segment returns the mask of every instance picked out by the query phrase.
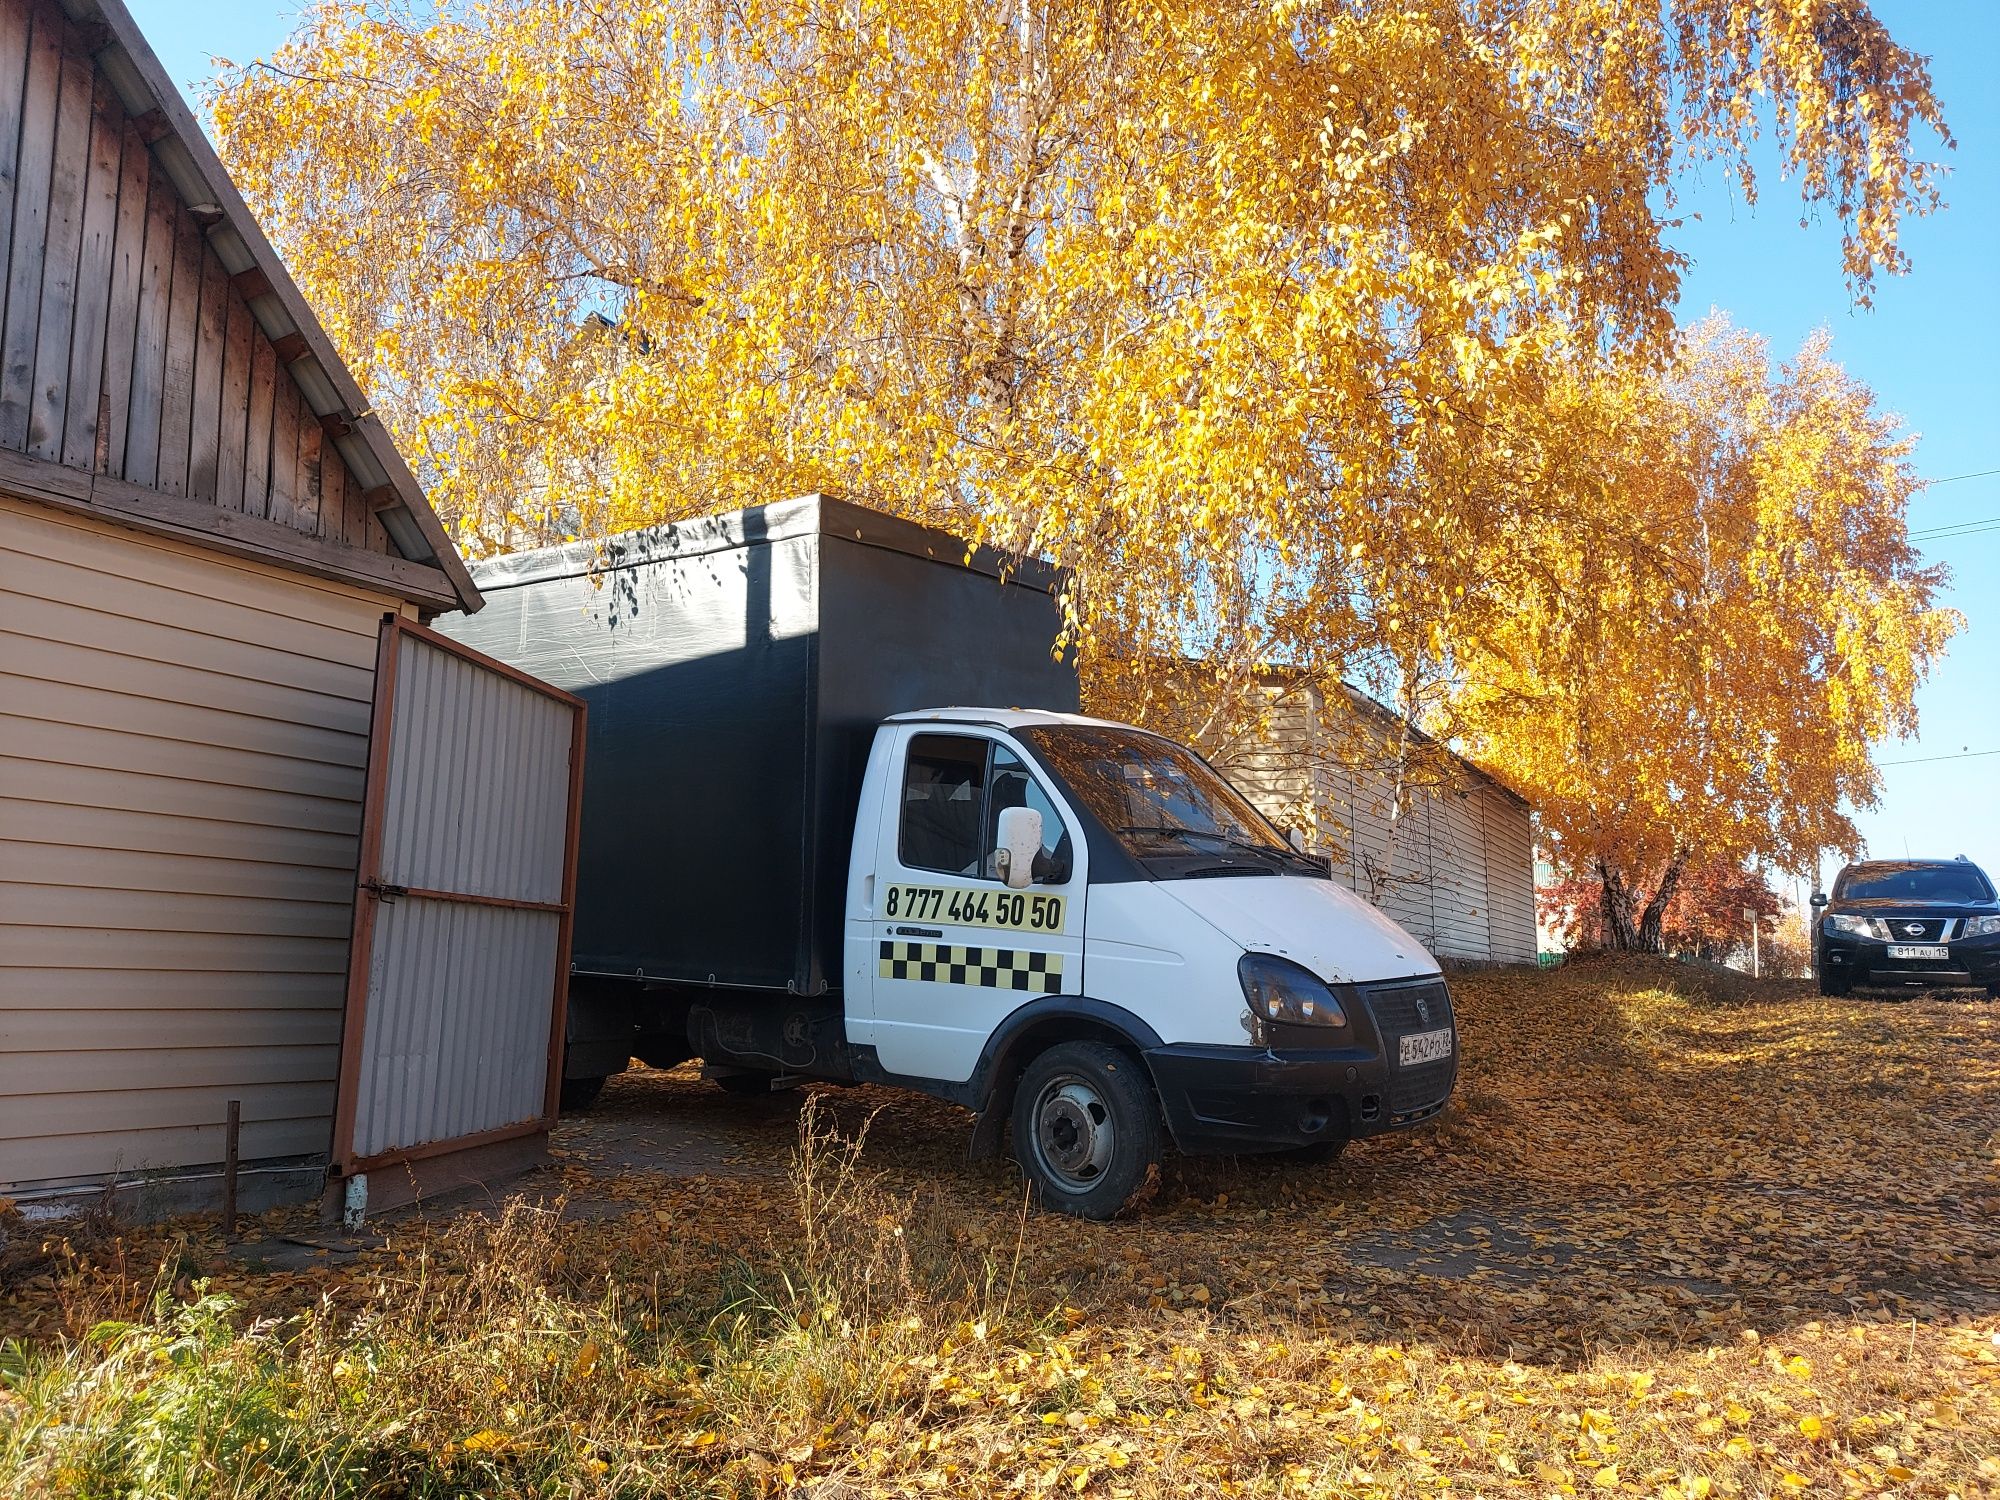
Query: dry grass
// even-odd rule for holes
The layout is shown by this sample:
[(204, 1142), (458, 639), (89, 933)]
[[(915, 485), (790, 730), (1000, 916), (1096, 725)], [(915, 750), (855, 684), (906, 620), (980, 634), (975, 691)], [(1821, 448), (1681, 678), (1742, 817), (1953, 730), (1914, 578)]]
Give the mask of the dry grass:
[[(1126, 1495), (2000, 1495), (2000, 1006), (1820, 1000), (1797, 985), (1750, 986), (1664, 966), (1625, 963), (1470, 975), (1457, 982), (1468, 1062), (1460, 1098), (1441, 1128), (1358, 1148), (1334, 1168), (1179, 1162), (1141, 1219), (1104, 1227), (1025, 1215), (1010, 1172), (960, 1164), (962, 1117), (928, 1102), (853, 1090), (808, 1102), (789, 1173), (691, 1179), (572, 1170), (573, 1187), (622, 1199), (618, 1217), (585, 1223), (530, 1205), (436, 1229), (416, 1224), (356, 1267), (285, 1279), (233, 1269), (201, 1225), (104, 1244), (60, 1263), (5, 1311), (32, 1340), (9, 1347), (0, 1416), (0, 1494), (288, 1496), (1071, 1493)], [(718, 1108), (685, 1081), (650, 1074), (629, 1084), (668, 1112)]]

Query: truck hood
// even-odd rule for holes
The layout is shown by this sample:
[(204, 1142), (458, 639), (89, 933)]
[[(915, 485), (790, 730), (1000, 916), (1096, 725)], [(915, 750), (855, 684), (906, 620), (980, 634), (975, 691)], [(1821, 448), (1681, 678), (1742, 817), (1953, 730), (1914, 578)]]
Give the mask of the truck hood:
[(1439, 965), (1419, 943), (1389, 917), (1332, 880), (1299, 877), (1243, 876), (1161, 881), (1158, 886), (1247, 950), (1275, 953), (1298, 962), (1328, 983), (1369, 983), (1438, 973)]

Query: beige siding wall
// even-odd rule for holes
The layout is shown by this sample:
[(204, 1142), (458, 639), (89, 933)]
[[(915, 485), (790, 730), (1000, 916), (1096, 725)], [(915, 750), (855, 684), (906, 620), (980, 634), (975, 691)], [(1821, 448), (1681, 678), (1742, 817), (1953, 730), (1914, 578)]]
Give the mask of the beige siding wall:
[(219, 1161), (226, 1101), (243, 1101), (243, 1155), (250, 1160), (322, 1152), (328, 1147), (378, 621), (395, 601), (0, 497), (0, 1190)]
[(1357, 717), (1346, 724), (1339, 744), (1321, 728), (1306, 696), (1297, 693), (1276, 701), (1260, 743), (1229, 758), (1223, 769), (1280, 825), (1296, 825), (1300, 808), (1311, 806), (1320, 833), (1315, 849), (1332, 859), (1334, 877), (1384, 910), (1440, 957), (1532, 963), (1536, 955), (1530, 813), (1526, 805), (1467, 768), (1453, 786), (1412, 785), (1399, 814), (1394, 771), (1397, 748), (1390, 726)]

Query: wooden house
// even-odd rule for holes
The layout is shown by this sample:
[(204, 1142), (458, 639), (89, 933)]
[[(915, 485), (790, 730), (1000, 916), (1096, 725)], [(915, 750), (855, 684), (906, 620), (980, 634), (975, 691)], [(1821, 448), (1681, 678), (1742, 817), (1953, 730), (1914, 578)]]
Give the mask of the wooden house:
[(228, 1102), (239, 1102), (245, 1201), (319, 1189), (327, 1168), (347, 1005), (357, 857), (386, 615), (407, 621), (481, 603), (438, 518), (119, 0), (0, 0), (0, 1196), (50, 1200), (124, 1183), (154, 1211), (212, 1198)]

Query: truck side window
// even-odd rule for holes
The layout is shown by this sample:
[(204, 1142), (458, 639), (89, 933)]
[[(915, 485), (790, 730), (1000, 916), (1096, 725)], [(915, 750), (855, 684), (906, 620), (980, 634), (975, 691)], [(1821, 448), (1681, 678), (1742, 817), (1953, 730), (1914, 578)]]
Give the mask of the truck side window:
[(979, 737), (925, 733), (911, 739), (905, 770), (899, 843), (901, 862), (912, 868), (975, 876), (984, 873), (984, 831), (989, 741)]

